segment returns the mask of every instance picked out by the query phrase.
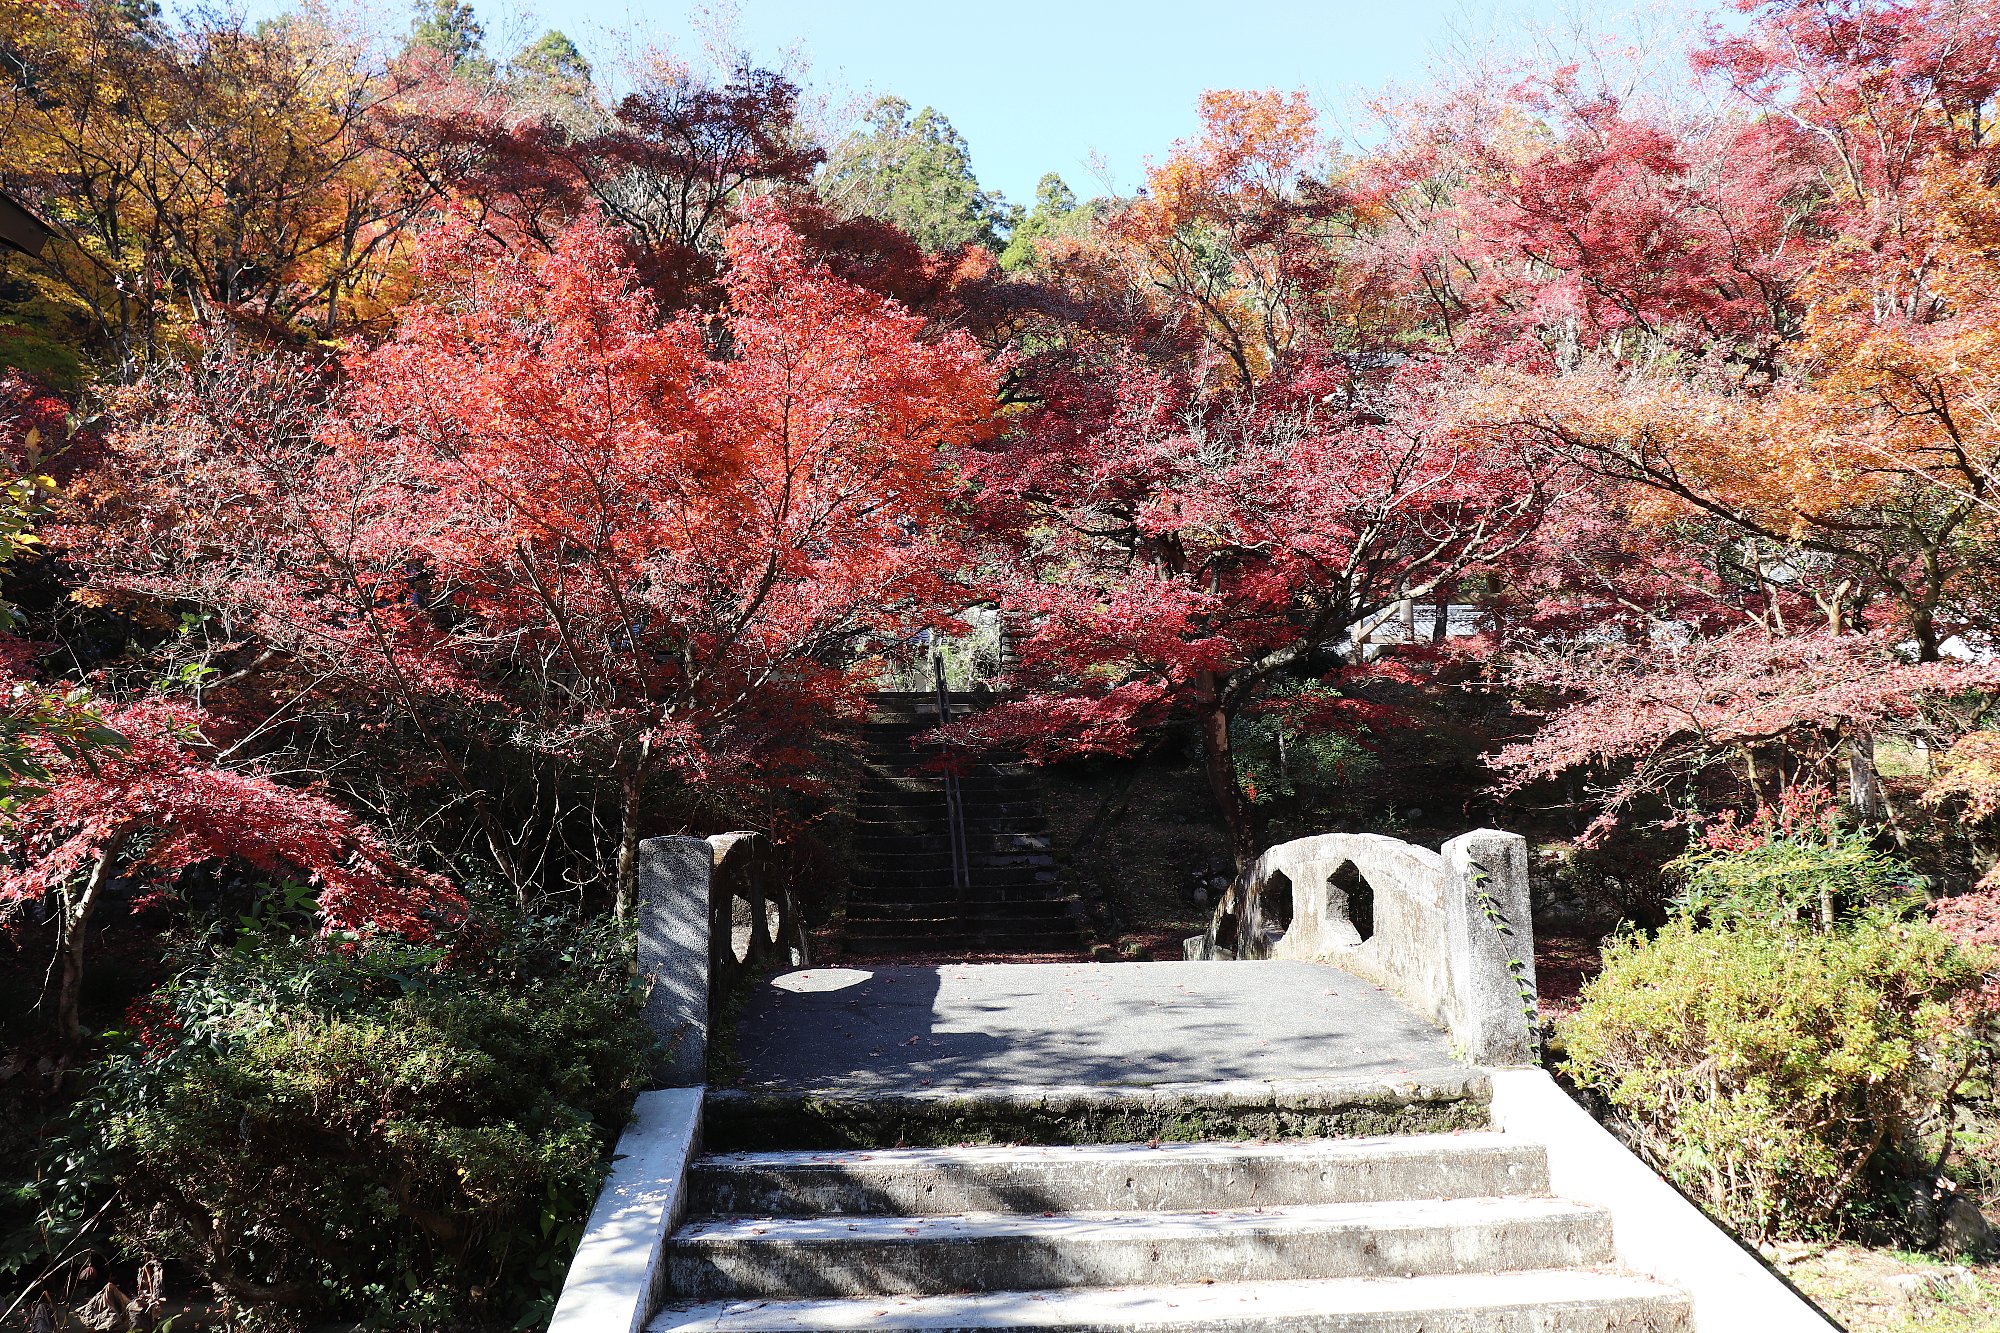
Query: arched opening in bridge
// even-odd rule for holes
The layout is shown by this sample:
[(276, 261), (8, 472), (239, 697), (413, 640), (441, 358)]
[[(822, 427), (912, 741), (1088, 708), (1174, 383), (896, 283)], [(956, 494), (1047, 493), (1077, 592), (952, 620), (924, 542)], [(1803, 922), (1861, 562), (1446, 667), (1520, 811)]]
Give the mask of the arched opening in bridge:
[(1233, 954), (1237, 946), (1237, 918), (1235, 913), (1225, 911), (1219, 915), (1215, 928), (1215, 949)]
[(1281, 872), (1274, 872), (1259, 888), (1257, 900), (1257, 919), (1259, 932), (1268, 943), (1274, 943), (1290, 929), (1293, 921), (1293, 886), (1288, 876)]
[(1354, 927), (1361, 942), (1366, 942), (1375, 932), (1375, 889), (1350, 861), (1346, 861), (1330, 877), (1329, 886), (1344, 897), (1347, 907), (1348, 918)]

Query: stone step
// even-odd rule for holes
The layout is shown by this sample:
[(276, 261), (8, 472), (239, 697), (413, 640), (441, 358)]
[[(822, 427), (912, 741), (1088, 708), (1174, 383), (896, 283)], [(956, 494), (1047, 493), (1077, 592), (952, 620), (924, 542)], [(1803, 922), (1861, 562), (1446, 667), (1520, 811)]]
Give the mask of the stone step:
[(1084, 1212), (1043, 1215), (976, 1213), (953, 1216), (736, 1218), (689, 1222), (670, 1240), (666, 1255), (672, 1290), (688, 1299), (818, 1297), (882, 1294), (936, 1295), (974, 1291), (1385, 1276), (1575, 1267), (1606, 1262), (1612, 1257), (1610, 1219), (1601, 1209), (1544, 1199), (1501, 1198), (1409, 1201), (1162, 1213)]
[(930, 902), (915, 903), (849, 899), (845, 920), (857, 928), (914, 919), (960, 924), (970, 931), (994, 927), (1009, 930), (1052, 928), (1074, 933), (1074, 914), (1066, 900), (969, 901), (963, 904)]
[[(857, 831), (850, 843), (858, 856), (889, 853), (949, 858), (951, 850), (949, 837), (942, 832), (904, 832), (890, 833)], [(1050, 840), (1045, 834), (995, 830), (976, 835), (968, 831), (968, 848), (982, 845), (992, 850), (1014, 854), (1051, 856)]]
[[(918, 887), (953, 883), (952, 864), (949, 858), (901, 857), (885, 853), (860, 860), (850, 877), (857, 887), (868, 884), (905, 884)], [(975, 883), (982, 879), (1011, 883), (1054, 883), (1055, 867), (1047, 857), (980, 852), (968, 854), (968, 868)]]
[(1273, 1333), (1691, 1333), (1692, 1315), (1684, 1295), (1645, 1279), (1609, 1271), (1585, 1270), (1265, 1282), (1219, 1281), (1212, 1284), (814, 1300), (748, 1301), (669, 1305), (656, 1316), (648, 1333), (829, 1333), (950, 1331), (1010, 1333)]
[[(925, 784), (916, 778), (905, 784), (873, 786), (856, 789), (853, 813), (858, 816), (877, 810), (928, 809), (944, 805), (947, 799), (941, 784)], [(976, 805), (985, 808), (1039, 805), (1039, 793), (1030, 787), (1007, 780), (995, 780), (991, 783), (963, 784), (960, 794), (963, 806), (969, 808)]]
[(715, 1152), (787, 1150), (876, 1151), (905, 1147), (1141, 1144), (1151, 1142), (1242, 1142), (1416, 1135), (1437, 1143), (1488, 1127), (1492, 1083), (1484, 1070), (1450, 1061), (1424, 1069), (1381, 1070), (1323, 1078), (1237, 1079), (1198, 1083), (1012, 1084), (971, 1083), (948, 1075), (916, 1087), (852, 1085), (836, 1079), (810, 1088), (767, 1084), (709, 1089), (704, 1108), (702, 1139)]
[[(857, 858), (849, 879), (856, 885), (879, 881), (915, 885), (953, 882), (951, 859), (925, 856), (902, 856), (884, 851)], [(1002, 853), (989, 850), (968, 851), (967, 864), (975, 880), (982, 875), (995, 880), (1052, 882), (1056, 867), (1046, 855), (1033, 853)]]
[[(947, 900), (953, 895), (954, 878), (948, 865), (908, 868), (885, 857), (876, 863), (857, 865), (850, 875), (850, 885), (855, 893), (873, 892), (878, 896), (903, 898), (906, 893), (922, 897), (940, 894)], [(1007, 889), (1010, 895), (1031, 891), (1034, 897), (1063, 897), (1057, 890), (1053, 867), (990, 862), (974, 856), (969, 863), (969, 879), (975, 894), (984, 886)]]
[[(858, 822), (900, 822), (916, 816), (941, 822), (948, 805), (942, 792), (916, 793), (899, 792), (880, 794), (863, 794), (849, 814)], [(1021, 793), (998, 799), (980, 793), (968, 792), (963, 794), (961, 809), (968, 821), (980, 817), (993, 818), (1031, 819), (1040, 816), (1040, 801), (1030, 793)]]
[[(927, 878), (898, 883), (870, 876), (853, 885), (847, 900), (850, 906), (861, 903), (926, 909), (926, 914), (936, 915), (936, 909), (960, 907), (959, 891), (942, 870)], [(1050, 879), (1011, 874), (981, 873), (975, 866), (964, 900), (965, 905), (1069, 904), (1072, 900)]]
[[(848, 901), (868, 901), (943, 905), (956, 903), (959, 893), (948, 871), (942, 868), (920, 874), (888, 874), (863, 870), (854, 874)], [(1009, 902), (1049, 902), (1070, 900), (1048, 871), (1030, 871), (1019, 868), (982, 867), (975, 863), (969, 876), (968, 899)]]
[[(952, 864), (950, 849), (934, 849), (925, 846), (929, 839), (910, 839), (907, 844), (897, 848), (884, 840), (871, 847), (855, 847), (854, 858), (883, 868), (899, 871), (950, 871)], [(1039, 847), (1004, 847), (996, 837), (966, 837), (966, 856), (972, 863), (993, 869), (1004, 867), (1025, 867), (1029, 869), (1045, 869), (1057, 862), (1049, 852)]]
[[(865, 772), (854, 789), (857, 795), (909, 794), (936, 796), (942, 793), (944, 775), (936, 771), (899, 767), (894, 769), (880, 768)], [(1032, 775), (987, 771), (976, 771), (959, 775), (959, 785), (962, 793), (987, 790), (1036, 794), (1040, 785)]]
[(1001, 954), (1079, 954), (1082, 949), (1081, 935), (1074, 927), (1062, 928), (1003, 929), (996, 926), (980, 929), (954, 929), (942, 923), (930, 923), (922, 931), (902, 933), (878, 932), (871, 928), (877, 923), (858, 923), (843, 935), (843, 953), (856, 959), (919, 955), (925, 956), (970, 953)]
[[(889, 840), (914, 839), (937, 840), (948, 847), (945, 810), (941, 802), (935, 809), (893, 811), (886, 808), (857, 812), (852, 816), (854, 838)], [(1048, 838), (1048, 823), (1037, 807), (1013, 811), (969, 808), (964, 812), (968, 842), (986, 841), (992, 845), (1004, 845), (1003, 839)]]
[(1451, 1136), (1297, 1140), (1263, 1143), (1198, 1143), (718, 1154), (699, 1159), (690, 1171), (689, 1206), (697, 1214), (801, 1215), (886, 1213), (910, 1216), (990, 1211), (1134, 1211), (1383, 1202), (1391, 1200), (1534, 1196), (1548, 1193), (1547, 1155), (1539, 1148), (1489, 1132)]
[(852, 943), (894, 944), (900, 947), (921, 945), (930, 941), (966, 941), (961, 947), (1018, 940), (1039, 945), (1061, 941), (1065, 947), (1075, 947), (1081, 939), (1073, 918), (1015, 917), (996, 914), (976, 917), (941, 914), (934, 908), (925, 916), (882, 917), (850, 916), (846, 938)]
[[(884, 806), (854, 812), (854, 838), (859, 839), (944, 839), (944, 805), (941, 798), (935, 808), (899, 812)], [(1011, 837), (1048, 837), (1048, 821), (1039, 808), (1025, 806), (1017, 811), (966, 808), (966, 838), (971, 839), (1007, 839)]]

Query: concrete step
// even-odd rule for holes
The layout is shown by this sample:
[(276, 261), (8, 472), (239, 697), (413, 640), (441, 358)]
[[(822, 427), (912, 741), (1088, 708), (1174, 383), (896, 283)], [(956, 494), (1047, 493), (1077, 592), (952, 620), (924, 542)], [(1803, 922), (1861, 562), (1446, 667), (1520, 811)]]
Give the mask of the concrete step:
[(690, 1171), (689, 1208), (701, 1215), (801, 1215), (886, 1213), (909, 1216), (992, 1211), (1124, 1211), (1244, 1208), (1480, 1197), (1526, 1197), (1548, 1193), (1546, 1153), (1492, 1132), (1452, 1136), (1297, 1140), (1262, 1143), (1166, 1143), (1158, 1144), (720, 1154), (699, 1159)]
[(953, 930), (935, 923), (918, 932), (894, 934), (872, 932), (869, 923), (860, 923), (843, 934), (843, 953), (855, 959), (964, 954), (1080, 954), (1083, 948), (1080, 934), (1075, 928), (1063, 929), (1004, 930), (995, 928), (975, 930)]
[[(948, 847), (945, 809), (941, 797), (935, 808), (895, 812), (884, 809), (862, 812), (852, 816), (853, 836), (857, 839), (936, 839)], [(1019, 837), (1048, 838), (1048, 824), (1038, 807), (1016, 811), (966, 810), (965, 821), (969, 841), (1010, 839)]]
[(1046, 1215), (971, 1213), (956, 1216), (736, 1218), (689, 1223), (676, 1233), (666, 1251), (672, 1290), (689, 1299), (858, 1296), (872, 1294), (942, 1295), (957, 1292), (1323, 1278), (1402, 1276), (1584, 1266), (1606, 1262), (1612, 1255), (1609, 1216), (1599, 1209), (1546, 1199), (1501, 1198), (1409, 1201), (1166, 1213), (1082, 1212)]
[[(960, 900), (947, 871), (936, 871), (920, 877), (894, 876), (866, 872), (856, 873), (848, 899), (850, 904), (872, 902), (952, 907)], [(1050, 875), (984, 870), (975, 866), (971, 872), (967, 901), (1000, 903), (1069, 902)]]
[(809, 1088), (767, 1084), (709, 1089), (704, 1112), (703, 1142), (717, 1152), (784, 1150), (877, 1151), (907, 1146), (1144, 1144), (1152, 1141), (1229, 1143), (1416, 1135), (1440, 1143), (1487, 1127), (1492, 1082), (1482, 1070), (1451, 1061), (1424, 1069), (1312, 1079), (1238, 1080), (1196, 1083), (1013, 1086), (944, 1079), (916, 1088), (873, 1088), (832, 1082)]
[(1044, 947), (1075, 948), (1080, 946), (1079, 930), (1072, 920), (1016, 919), (998, 916), (975, 918), (937, 915), (899, 919), (857, 917), (849, 919), (844, 937), (850, 947), (886, 946), (905, 951), (935, 943), (940, 948), (997, 947), (1016, 944), (1037, 949)]
[(648, 1333), (835, 1333), (872, 1329), (892, 1333), (945, 1330), (967, 1333), (1138, 1333), (1156, 1328), (1164, 1333), (1691, 1333), (1692, 1318), (1685, 1296), (1649, 1280), (1609, 1271), (1589, 1270), (1267, 1282), (1220, 1281), (1202, 1285), (999, 1292), (921, 1297), (731, 1302), (669, 1305), (656, 1316)]
[[(865, 826), (871, 824), (907, 825), (913, 822), (935, 821), (935, 827), (940, 829), (948, 806), (943, 792), (868, 794), (858, 799), (851, 816), (858, 826), (857, 831), (868, 831)], [(1001, 801), (979, 793), (964, 793), (961, 805), (962, 815), (969, 823), (978, 820), (1015, 822), (1042, 818), (1040, 802), (1030, 795), (1014, 794)]]
[[(947, 808), (946, 794), (940, 789), (899, 789), (856, 792), (851, 813), (856, 820), (899, 818), (912, 813), (933, 813)], [(1039, 796), (1031, 790), (961, 790), (961, 807), (968, 818), (976, 811), (994, 817), (1001, 815), (1030, 815), (1041, 810)]]
[[(876, 773), (868, 775), (856, 791), (856, 799), (861, 801), (895, 797), (941, 798), (943, 792), (943, 777), (938, 774), (917, 772), (913, 773)], [(1002, 797), (1025, 800), (1037, 795), (1037, 784), (1027, 776), (973, 773), (960, 776), (959, 783), (961, 795), (967, 799)]]
[[(860, 825), (853, 830), (852, 845), (858, 855), (889, 851), (949, 858), (950, 841), (941, 817), (935, 827), (901, 827), (885, 829), (878, 825)], [(968, 844), (975, 849), (982, 844), (996, 851), (1049, 855), (1050, 841), (1046, 833), (1018, 830), (1010, 825), (1006, 828), (994, 828), (975, 835), (968, 829)]]
[[(857, 859), (908, 869), (950, 868), (953, 858), (947, 849), (932, 850), (918, 843), (900, 848), (884, 845), (854, 849)], [(994, 845), (996, 839), (968, 837), (967, 858), (990, 866), (1011, 866), (1046, 867), (1054, 864), (1054, 858), (1048, 851), (1030, 846), (999, 847)]]

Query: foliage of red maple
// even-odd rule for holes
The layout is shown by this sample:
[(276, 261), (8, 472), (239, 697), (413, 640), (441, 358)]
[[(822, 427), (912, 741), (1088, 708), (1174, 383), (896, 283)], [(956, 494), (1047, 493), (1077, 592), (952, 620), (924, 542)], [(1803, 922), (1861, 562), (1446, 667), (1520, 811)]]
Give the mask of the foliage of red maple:
[[(629, 892), (647, 785), (661, 771), (719, 783), (736, 771), (785, 766), (803, 740), (797, 714), (850, 712), (859, 689), (847, 651), (860, 637), (934, 619), (954, 578), (948, 503), (957, 483), (949, 451), (989, 431), (998, 371), (965, 334), (931, 335), (922, 319), (836, 277), (808, 254), (772, 204), (758, 204), (727, 234), (722, 313), (663, 316), (612, 232), (590, 218), (564, 229), (549, 250), (503, 251), (465, 223), (439, 228), (419, 253), (430, 296), (406, 310), (394, 337), (350, 357), (336, 392), (289, 360), (231, 355), (171, 392), (153, 427), (123, 442), (116, 508), (60, 537), (103, 587), (185, 597), (219, 608), (263, 639), (417, 712), (446, 708), (486, 718), (541, 752), (584, 759), (615, 783), (624, 812), (618, 881)], [(450, 772), (484, 815), (491, 848), (504, 858), (504, 836), (475, 776)]]
[(2000, 690), (2000, 667), (1947, 662), (1904, 663), (1871, 638), (1822, 632), (1775, 637), (1752, 629), (1716, 638), (1591, 647), (1522, 661), (1508, 685), (1515, 690), (1541, 692), (1557, 701), (1527, 739), (1501, 748), (1492, 760), (1510, 789), (1584, 768), (1606, 774), (1601, 813), (1586, 836), (1602, 836), (1637, 799), (1650, 795), (1686, 798), (1700, 780), (1718, 773), (1742, 776), (1750, 807), (1781, 799), (1786, 789), (1820, 782), (1827, 756), (1848, 737), (1875, 734), (1900, 722), (1918, 722), (1924, 700), (1957, 692)]
[(1277, 678), (1318, 679), (1360, 664), (1348, 641), (1404, 598), (1426, 599), (1474, 569), (1502, 560), (1527, 541), (1560, 488), (1557, 474), (1501, 436), (1456, 431), (1439, 367), (1416, 361), (1370, 384), (1335, 356), (1296, 355), (1256, 386), (1204, 396), (1191, 375), (1125, 354), (1081, 359), (1037, 380), (1042, 405), (1017, 431), (967, 461), (986, 533), (1002, 543), (1012, 567), (1002, 594), (1015, 623), (1027, 628), (1019, 652), (1022, 695), (985, 714), (976, 728), (987, 740), (1025, 743), (1038, 754), (1131, 750), (1141, 731), (1173, 718), (1192, 719), (1202, 737), (1210, 783), (1243, 857), (1255, 837), (1231, 757), (1229, 722)]
[(551, 250), (568, 227), (588, 216), (601, 215), (613, 228), (634, 271), (664, 308), (713, 304), (721, 298), (722, 235), (737, 219), (745, 192), (804, 185), (825, 155), (798, 125), (800, 88), (780, 74), (741, 61), (721, 80), (706, 79), (661, 53), (642, 65), (637, 85), (604, 115), (570, 103), (524, 104), (490, 81), (436, 76), (423, 80), (424, 98), (384, 114), (376, 131), (382, 141), (441, 195), (465, 202), (480, 229), (507, 242)]
[(24, 859), (0, 876), (0, 912), (58, 891), (85, 875), (100, 858), (127, 881), (169, 885), (179, 872), (206, 861), (232, 862), (275, 876), (301, 875), (314, 885), (323, 922), (329, 930), (389, 933), (412, 939), (426, 938), (464, 907), (460, 893), (444, 878), (405, 866), (353, 815), (322, 796), (216, 763), (213, 743), (202, 731), (212, 720), (189, 703), (158, 699), (99, 711), (100, 724), (120, 739), (75, 755), (55, 751), (45, 755), (52, 777), (11, 813)]
[(36, 780), (17, 789), (6, 819), (16, 859), (0, 878), (0, 923), (33, 904), (48, 903), (57, 922), (61, 970), (54, 998), (58, 1029), (69, 1039), (80, 1037), (79, 1000), (90, 925), (113, 879), (133, 888), (170, 888), (182, 870), (217, 861), (279, 878), (299, 876), (314, 888), (324, 929), (426, 938), (461, 915), (466, 902), (449, 880), (402, 864), (363, 823), (325, 796), (220, 764), (203, 727), (210, 719), (182, 701), (156, 699), (92, 712), (90, 733), (80, 745), (68, 737), (29, 742), (43, 770)]

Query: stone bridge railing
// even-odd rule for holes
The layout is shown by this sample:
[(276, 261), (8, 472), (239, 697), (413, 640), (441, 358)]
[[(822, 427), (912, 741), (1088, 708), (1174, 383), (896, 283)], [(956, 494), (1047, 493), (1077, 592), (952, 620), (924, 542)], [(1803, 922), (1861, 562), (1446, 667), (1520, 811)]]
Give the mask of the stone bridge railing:
[(734, 832), (703, 838), (676, 836), (644, 840), (639, 846), (639, 971), (648, 991), (645, 1016), (666, 1047), (656, 1087), (693, 1087), (707, 1082), (708, 1033), (716, 1010), (744, 980), (775, 958), (796, 967), (809, 965), (808, 938), (800, 911), (789, 890), (769, 882), (769, 844), (760, 833)]
[(1518, 835), (1482, 828), (1449, 841), (1438, 852), (1377, 834), (1329, 834), (1300, 839), (1271, 848), (1236, 879), (1217, 905), (1207, 933), (1187, 940), (1186, 955), (1195, 959), (1303, 959), (1329, 962), (1382, 986), (1444, 1027), (1468, 1057), (1482, 1064), (1532, 1064), (1538, 1059), (1539, 1038), (1526, 843)]

